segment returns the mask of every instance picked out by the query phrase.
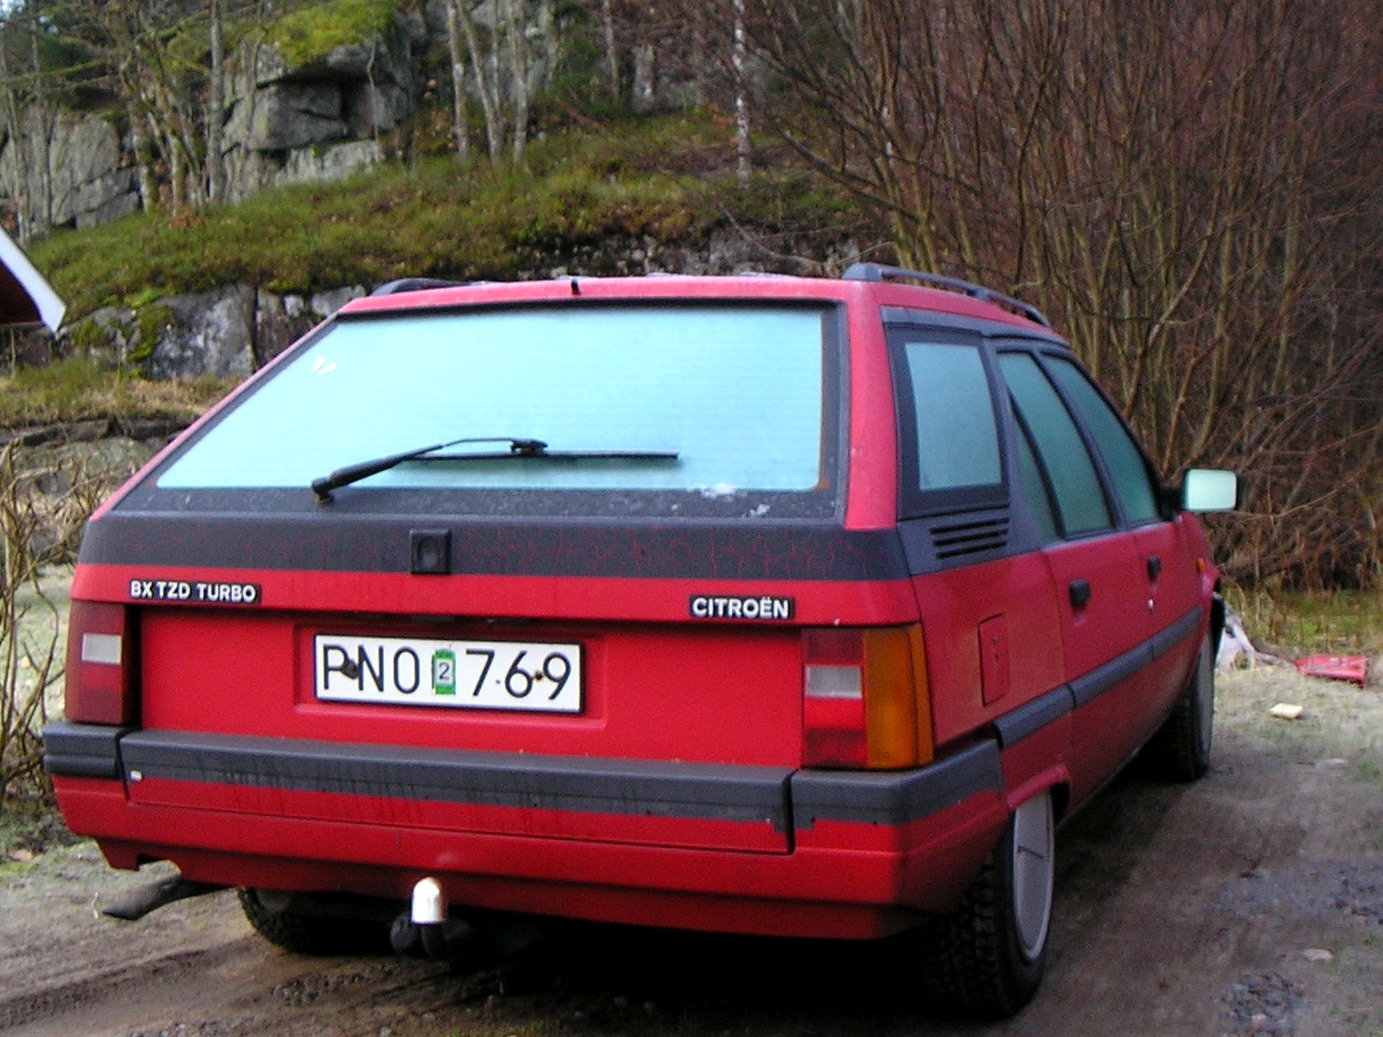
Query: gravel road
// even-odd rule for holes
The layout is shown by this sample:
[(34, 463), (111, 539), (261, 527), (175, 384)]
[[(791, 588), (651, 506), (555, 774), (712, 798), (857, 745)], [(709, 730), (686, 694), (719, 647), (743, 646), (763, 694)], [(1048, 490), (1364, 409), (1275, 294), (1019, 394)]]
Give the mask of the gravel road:
[[(1305, 1037), (1383, 1036), (1383, 759), (1383, 692), (1263, 669), (1221, 676), (1215, 765), (1207, 779), (1190, 786), (1157, 785), (1130, 774), (1116, 782), (1061, 831), (1051, 966), (1038, 998), (1016, 1020), (985, 1026), (932, 1015), (912, 984), (905, 946), (808, 945), (566, 924), (520, 960), (466, 974), (441, 964), (366, 957), (311, 959), (282, 953), (253, 935), (229, 892), (178, 902), (132, 924), (105, 918), (98, 909), (121, 892), (167, 872), (156, 865), (137, 875), (109, 871), (91, 843), (55, 848), (30, 860), (0, 863), (0, 1032), (28, 1037), (285, 1034), (373, 1037), (549, 1035), (883, 1035), (1295, 1035)], [(1267, 710), (1280, 701), (1307, 707), (1299, 721), (1272, 720)]]

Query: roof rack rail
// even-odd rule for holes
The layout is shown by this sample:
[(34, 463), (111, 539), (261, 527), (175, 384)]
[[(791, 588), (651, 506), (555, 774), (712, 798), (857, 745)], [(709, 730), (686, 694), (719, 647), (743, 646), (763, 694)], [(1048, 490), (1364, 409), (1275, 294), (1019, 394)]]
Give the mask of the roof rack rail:
[(896, 281), (915, 281), (931, 287), (937, 287), (959, 292), (977, 300), (994, 303), (1009, 309), (1045, 328), (1051, 328), (1050, 322), (1036, 307), (1015, 298), (963, 280), (933, 273), (874, 263), (854, 263), (843, 273), (842, 279), (873, 282)]
[(371, 292), (370, 296), (384, 296), (407, 292), (444, 288), (459, 287), (466, 286), (465, 282), (419, 277), (410, 277), (395, 280), (382, 284)]

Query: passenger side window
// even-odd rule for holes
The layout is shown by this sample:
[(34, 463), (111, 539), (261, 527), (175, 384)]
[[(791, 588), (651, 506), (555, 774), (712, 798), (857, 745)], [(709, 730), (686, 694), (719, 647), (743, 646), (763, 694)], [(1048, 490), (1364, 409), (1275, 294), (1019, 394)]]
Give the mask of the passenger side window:
[(1067, 536), (1090, 533), (1112, 527), (1113, 519), (1094, 462), (1070, 413), (1034, 357), (1026, 352), (1001, 353), (1000, 366), (1016, 412), (1032, 439), (1037, 461), (1047, 478), (1063, 531)]
[(1062, 358), (1047, 357), (1047, 364), (1057, 382), (1070, 398), (1092, 435), (1109, 471), (1115, 492), (1127, 521), (1133, 524), (1143, 524), (1160, 518), (1156, 490), (1148, 461), (1123, 422), (1088, 378), (1076, 365)]
[(905, 512), (927, 511), (930, 503), (948, 502), (980, 506), (1002, 502), (1004, 492), (998, 422), (988, 376), (978, 345), (921, 339), (911, 332), (895, 334), (895, 363), (902, 368), (898, 374), (901, 426), (902, 484)]

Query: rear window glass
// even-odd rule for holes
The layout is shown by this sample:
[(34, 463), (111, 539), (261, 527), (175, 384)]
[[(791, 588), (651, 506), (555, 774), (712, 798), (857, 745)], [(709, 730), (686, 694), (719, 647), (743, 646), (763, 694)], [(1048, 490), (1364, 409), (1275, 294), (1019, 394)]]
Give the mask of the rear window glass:
[[(447, 448), (447, 458), (404, 462), (338, 493), (378, 490), (631, 491), (729, 499), (755, 493), (815, 494), (833, 485), (834, 381), (830, 361), (834, 309), (824, 306), (666, 304), (546, 306), (344, 319), (306, 345), (164, 468), (157, 478), (158, 490), (307, 489), (312, 481), (344, 466), (465, 437), (496, 440)], [(507, 451), (506, 437), (543, 441), (552, 452), (675, 453), (677, 458), (493, 458)]]

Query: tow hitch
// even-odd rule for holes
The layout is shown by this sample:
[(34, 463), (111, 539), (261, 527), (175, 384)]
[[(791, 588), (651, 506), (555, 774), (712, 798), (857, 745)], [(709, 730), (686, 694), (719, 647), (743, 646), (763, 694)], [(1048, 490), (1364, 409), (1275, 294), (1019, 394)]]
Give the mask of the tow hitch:
[(490, 960), (518, 952), (533, 942), (539, 935), (538, 925), (530, 919), (506, 915), (477, 914), (469, 918), (451, 917), (439, 881), (425, 877), (414, 886), (409, 911), (399, 915), (390, 926), (390, 941), (395, 951), (403, 956), (461, 961)]

